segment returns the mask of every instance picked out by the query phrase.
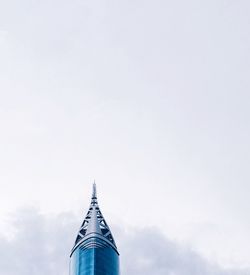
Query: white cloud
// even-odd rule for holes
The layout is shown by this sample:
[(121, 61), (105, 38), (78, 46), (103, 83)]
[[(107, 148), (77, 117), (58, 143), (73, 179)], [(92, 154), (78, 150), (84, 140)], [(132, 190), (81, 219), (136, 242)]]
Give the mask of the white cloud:
[[(0, 275), (25, 275), (29, 274), (36, 275), (52, 275), (57, 274), (68, 275), (69, 254), (79, 222), (72, 214), (68, 213), (47, 217), (40, 214), (37, 210), (31, 209), (25, 209), (15, 214), (12, 218), (11, 229), (14, 225), (15, 232), (14, 237), (9, 240), (2, 236), (0, 239)], [(165, 275), (238, 275), (250, 274), (249, 271), (237, 270), (225, 270), (214, 264), (209, 263), (196, 253), (181, 245), (167, 239), (156, 229), (149, 229), (125, 231), (118, 227), (114, 226), (114, 233), (120, 253), (121, 267), (123, 275), (150, 275), (154, 274)]]

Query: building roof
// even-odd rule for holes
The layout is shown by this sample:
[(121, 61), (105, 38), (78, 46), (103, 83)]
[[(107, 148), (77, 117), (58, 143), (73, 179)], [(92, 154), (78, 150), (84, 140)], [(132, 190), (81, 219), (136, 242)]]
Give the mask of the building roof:
[(94, 182), (93, 186), (93, 190), (90, 207), (84, 220), (79, 230), (72, 252), (78, 247), (86, 240), (93, 237), (99, 238), (105, 241), (109, 244), (117, 251), (117, 248), (113, 237), (108, 225), (107, 224), (100, 210), (97, 200), (96, 184)]

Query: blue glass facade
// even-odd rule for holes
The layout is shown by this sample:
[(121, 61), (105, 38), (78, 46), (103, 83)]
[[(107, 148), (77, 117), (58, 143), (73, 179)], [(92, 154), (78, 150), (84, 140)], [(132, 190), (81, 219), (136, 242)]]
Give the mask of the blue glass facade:
[(70, 275), (119, 275), (119, 256), (118, 252), (105, 241), (98, 238), (90, 238), (85, 241), (78, 247), (74, 250), (71, 256), (70, 267)]

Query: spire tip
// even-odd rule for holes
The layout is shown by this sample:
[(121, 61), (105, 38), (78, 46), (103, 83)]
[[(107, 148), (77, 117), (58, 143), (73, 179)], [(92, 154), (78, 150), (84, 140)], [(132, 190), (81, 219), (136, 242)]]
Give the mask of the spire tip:
[(96, 184), (94, 179), (93, 188), (92, 198), (96, 198), (97, 197), (96, 194)]

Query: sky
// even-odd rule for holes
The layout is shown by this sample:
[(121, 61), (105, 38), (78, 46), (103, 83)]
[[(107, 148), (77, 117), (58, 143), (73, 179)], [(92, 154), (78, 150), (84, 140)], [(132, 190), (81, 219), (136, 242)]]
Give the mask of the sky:
[[(250, 78), (250, 3), (246, 0), (175, 1), (161, 0), (152, 1), (70, 0), (22, 0), (0, 1), (0, 238), (2, 247), (19, 255), (29, 233), (40, 232), (47, 244), (55, 234), (52, 229), (53, 222), (56, 229), (63, 222), (65, 227), (62, 233), (66, 244), (61, 244), (59, 238), (53, 242), (55, 251), (62, 245), (64, 253), (73, 242), (76, 233), (90, 202), (92, 183), (96, 181), (100, 206), (107, 222), (112, 224), (113, 233), (124, 254), (123, 274), (146, 274), (146, 270), (156, 274), (195, 274), (192, 268), (200, 268), (204, 274), (250, 274), (250, 241), (249, 194), (250, 128), (249, 124)], [(154, 255), (138, 249), (138, 266), (129, 267), (131, 248), (125, 244), (141, 243), (154, 237), (156, 242), (148, 242), (148, 248), (159, 249), (167, 259), (151, 259)], [(18, 264), (9, 269), (6, 259), (4, 275), (17, 274)], [(25, 274), (30, 270), (29, 259), (24, 257), (21, 264)], [(68, 255), (62, 254), (54, 263), (59, 265), (68, 260)], [(44, 256), (43, 261), (53, 261), (54, 253)], [(36, 224), (42, 223), (44, 229), (37, 228)], [(28, 240), (26, 248), (34, 242)], [(36, 269), (32, 274), (40, 275)], [(18, 220), (21, 226), (14, 226)]]

